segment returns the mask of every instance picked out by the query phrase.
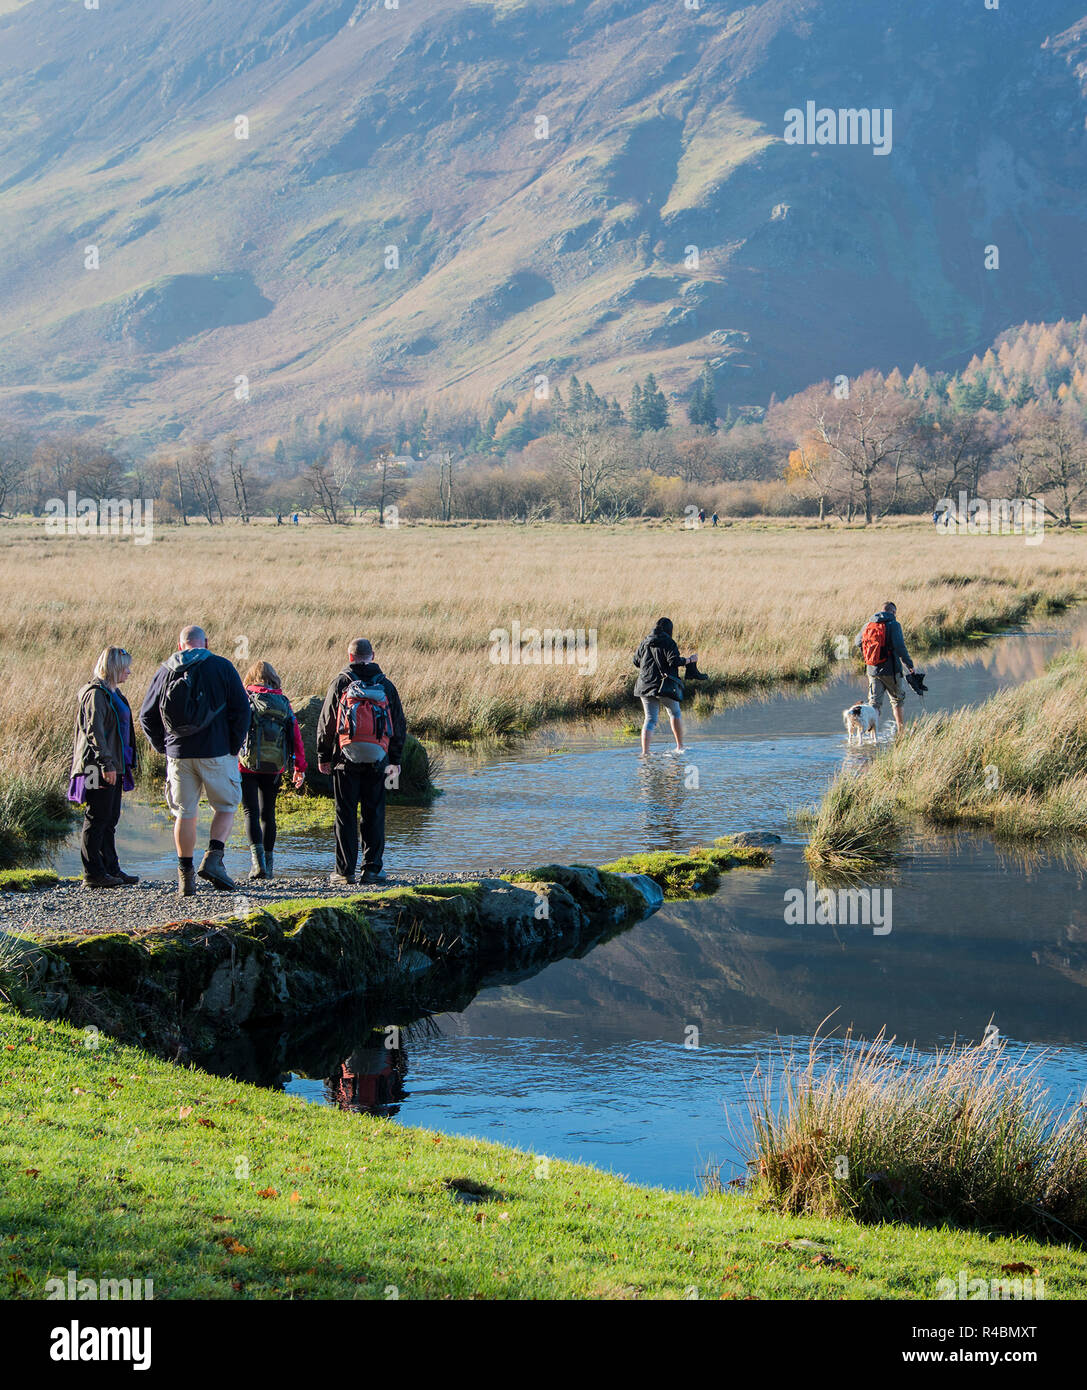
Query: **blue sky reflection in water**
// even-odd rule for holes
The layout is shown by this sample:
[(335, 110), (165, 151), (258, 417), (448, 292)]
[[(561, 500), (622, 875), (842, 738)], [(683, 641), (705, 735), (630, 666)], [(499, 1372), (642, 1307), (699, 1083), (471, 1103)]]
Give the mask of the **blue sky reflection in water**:
[[(784, 847), (773, 870), (730, 875), (714, 899), (675, 906), (576, 960), (559, 961), (528, 981), (483, 991), (464, 1013), (440, 1017), (441, 1034), (408, 1043), (402, 1122), (514, 1144), (535, 1153), (591, 1162), (647, 1183), (690, 1188), (708, 1159), (724, 1160), (730, 1177), (739, 1171), (737, 1151), (726, 1124), (725, 1105), (742, 1107), (745, 1083), (755, 1068), (792, 1041), (803, 1051), (818, 1025), (871, 1037), (883, 1027), (900, 1041), (928, 1050), (959, 1040), (979, 1041), (991, 1017), (1016, 1055), (1024, 1044), (1053, 1051), (1041, 1071), (1057, 1108), (1087, 1088), (1087, 902), (1082, 875), (1051, 863), (1024, 873), (972, 838), (954, 853), (922, 852), (893, 882), (893, 930), (883, 937), (862, 926), (787, 926), (783, 919), (783, 893), (807, 878), (799, 848)], [(316, 1101), (326, 1098), (321, 1082), (295, 1078), (287, 1088)], [(699, 1049), (683, 1047), (691, 1023), (699, 1027)]]

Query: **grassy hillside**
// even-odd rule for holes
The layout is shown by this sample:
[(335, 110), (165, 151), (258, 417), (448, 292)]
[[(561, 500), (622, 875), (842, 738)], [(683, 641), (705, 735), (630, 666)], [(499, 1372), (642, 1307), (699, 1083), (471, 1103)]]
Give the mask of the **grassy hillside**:
[(637, 1187), (593, 1169), (482, 1142), (401, 1127), (382, 1119), (346, 1113), (167, 1064), (102, 1037), (96, 1049), (68, 1025), (27, 1020), (0, 1006), (0, 1043), (5, 1059), (0, 1101), (0, 1157), (8, 1177), (0, 1194), (0, 1221), (7, 1257), (2, 1295), (16, 1299), (44, 1298), (49, 1277), (151, 1278), (156, 1298), (494, 1298), (601, 1299), (672, 1298), (932, 1299), (940, 1278), (1003, 1279), (1002, 1266), (1027, 1267), (1043, 1280), (1046, 1299), (1081, 1298), (1087, 1290), (1087, 1256), (1072, 1249), (956, 1231), (776, 1216), (736, 1196), (698, 1196)]
[[(547, 8), (504, 0), (436, 0), (390, 8), (348, 0), (277, 0), (210, 7), (198, 0), (112, 0), (94, 12), (69, 0), (33, 0), (0, 9), (0, 183), (6, 207), (0, 234), (0, 410), (58, 425), (108, 423), (136, 441), (231, 431), (263, 440), (366, 390), (528, 391), (540, 371), (556, 380), (591, 367), (597, 390), (621, 391), (651, 368), (669, 390), (685, 392), (707, 358), (719, 363), (719, 403), (765, 400), (834, 373), (901, 364), (957, 365), (1011, 322), (1080, 313), (1086, 294), (1083, 193), (1074, 177), (1083, 113), (1080, 14), (1074, 0), (951, 15), (937, 0), (923, 0), (888, 19), (864, 0), (686, 8), (677, 0), (553, 0)], [(838, 107), (890, 106), (896, 115), (893, 151), (784, 144), (784, 112), (810, 98)], [(995, 238), (1008, 273), (984, 275), (981, 249)], [(251, 379), (249, 407), (232, 396), (237, 374)], [(1028, 184), (1014, 174), (1024, 162), (1037, 172)]]

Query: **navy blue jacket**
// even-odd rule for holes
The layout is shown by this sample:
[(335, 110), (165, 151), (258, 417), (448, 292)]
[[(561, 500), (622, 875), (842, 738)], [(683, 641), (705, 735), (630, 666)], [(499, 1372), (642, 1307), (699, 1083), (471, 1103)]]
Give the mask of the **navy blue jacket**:
[(192, 735), (179, 739), (167, 734), (159, 707), (159, 698), (172, 662), (164, 663), (157, 671), (148, 689), (139, 713), (140, 724), (151, 745), (158, 751), (173, 759), (210, 758), (228, 755), (237, 756), (247, 736), (251, 715), (250, 701), (238, 671), (229, 660), (202, 649), (192, 649), (176, 655), (171, 661), (189, 665), (199, 663), (201, 667), (199, 679), (206, 687), (210, 708), (223, 707), (207, 727)]

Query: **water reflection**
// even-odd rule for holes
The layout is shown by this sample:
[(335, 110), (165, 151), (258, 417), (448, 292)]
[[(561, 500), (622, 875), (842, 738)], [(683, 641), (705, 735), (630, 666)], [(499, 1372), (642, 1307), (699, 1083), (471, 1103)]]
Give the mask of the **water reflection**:
[(807, 871), (799, 848), (781, 847), (771, 870), (729, 873), (712, 899), (673, 905), (579, 957), (564, 959), (460, 997), (420, 999), (415, 1022), (390, 1017), (381, 1005), (355, 1007), (312, 1024), (303, 1033), (251, 1039), (249, 1059), (223, 1056), (200, 1064), (285, 1088), (309, 1100), (377, 1114), (396, 1114), (406, 1123), (513, 1144), (532, 1152), (587, 1161), (649, 1183), (692, 1187), (710, 1157), (725, 1162), (727, 1178), (740, 1164), (727, 1116), (743, 1109), (744, 1087), (755, 1068), (793, 1039), (801, 1050), (816, 1030), (872, 1038), (882, 1029), (902, 1043), (929, 1052), (955, 1041), (980, 1041), (990, 1020), (1011, 1045), (1049, 1050), (1041, 1071), (1056, 1109), (1087, 1087), (1087, 880), (1082, 863), (1035, 862), (1028, 870), (975, 834), (934, 838), (903, 866), (894, 882), (893, 930), (883, 937), (862, 926), (788, 924), (783, 909), (784, 893), (805, 883)]
[(400, 1031), (395, 1025), (388, 1028), (377, 1028), (346, 1058), (323, 1083), (326, 1100), (341, 1109), (356, 1113), (394, 1115), (405, 1094), (403, 1082), (407, 1072), (407, 1057), (405, 1049), (398, 1045)]
[(686, 756), (671, 754), (665, 757), (646, 758), (640, 762), (638, 781), (638, 803), (641, 809), (644, 844), (667, 849), (679, 847), (685, 839), (685, 829), (681, 813), (689, 791), (699, 787), (700, 777), (698, 766)]

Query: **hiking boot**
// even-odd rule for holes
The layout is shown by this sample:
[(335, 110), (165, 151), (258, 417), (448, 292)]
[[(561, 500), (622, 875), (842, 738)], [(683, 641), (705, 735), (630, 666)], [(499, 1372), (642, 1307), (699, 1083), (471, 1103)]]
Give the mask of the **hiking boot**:
[(193, 866), (184, 866), (178, 865), (178, 883), (177, 896), (182, 898), (196, 895), (197, 890), (196, 874)]
[(384, 883), (387, 877), (384, 871), (379, 869), (375, 870), (368, 869), (363, 872), (361, 880), (362, 884), (373, 884)]
[(223, 850), (213, 850), (209, 848), (205, 853), (198, 871), (198, 876), (209, 882), (217, 889), (221, 891), (237, 891), (238, 885), (231, 879), (224, 866)]
[(335, 872), (330, 875), (329, 884), (338, 886), (355, 884), (357, 881), (354, 874), (347, 875)]
[(123, 885), (131, 885), (139, 882), (139, 876), (128, 874), (119, 869), (111, 870), (111, 876), (117, 878)]
[(249, 880), (257, 880), (269, 877), (265, 851), (262, 846), (252, 845), (251, 850), (252, 866), (248, 876)]
[(83, 878), (83, 888), (93, 889), (100, 888), (113, 888), (122, 886), (122, 878), (111, 875), (103, 874)]
[(265, 855), (266, 877), (269, 879), (273, 878), (273, 862), (274, 852), (270, 850), (266, 850)]

